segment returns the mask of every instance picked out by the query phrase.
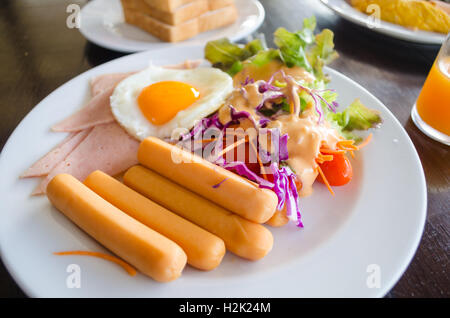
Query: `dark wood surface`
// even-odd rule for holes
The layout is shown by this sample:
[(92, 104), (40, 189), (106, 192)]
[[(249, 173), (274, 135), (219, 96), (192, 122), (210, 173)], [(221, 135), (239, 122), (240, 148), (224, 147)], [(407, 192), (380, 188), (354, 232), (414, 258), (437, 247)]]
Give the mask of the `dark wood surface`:
[[(334, 68), (361, 84), (381, 100), (394, 114), (405, 128), (417, 149), (426, 175), (428, 191), (428, 212), (425, 230), (418, 250), (408, 269), (386, 297), (450, 297), (449, 255), (450, 195), (450, 148), (433, 141), (422, 134), (411, 121), (410, 112), (438, 50), (436, 46), (425, 46), (400, 41), (376, 34), (347, 22), (336, 16), (317, 0), (262, 0), (266, 13), (266, 19), (259, 31), (265, 33), (268, 40), (272, 42), (272, 33), (279, 25), (294, 30), (300, 28), (303, 18), (313, 15), (317, 17), (319, 28), (331, 28), (335, 33), (336, 47), (341, 57), (332, 64)], [(123, 55), (97, 46), (86, 41), (77, 30), (66, 28), (66, 6), (71, 3), (84, 5), (87, 1), (61, 0), (20, 0), (8, 1), (2, 0), (0, 7), (0, 149), (21, 120), (39, 101), (68, 80), (97, 65)], [(23, 293), (0, 262), (0, 297), (24, 297)]]

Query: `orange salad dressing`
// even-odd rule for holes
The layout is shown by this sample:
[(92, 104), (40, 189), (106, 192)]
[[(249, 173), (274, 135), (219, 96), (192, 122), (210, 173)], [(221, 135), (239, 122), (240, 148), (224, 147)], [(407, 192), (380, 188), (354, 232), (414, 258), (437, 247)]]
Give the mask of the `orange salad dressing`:
[[(288, 134), (289, 137), (287, 145), (289, 156), (287, 162), (297, 175), (302, 183), (302, 186), (298, 194), (302, 197), (311, 195), (313, 191), (313, 184), (317, 177), (318, 173), (316, 159), (320, 153), (321, 146), (324, 146), (329, 149), (335, 149), (338, 141), (342, 139), (339, 134), (328, 122), (324, 121), (319, 124), (319, 118), (311, 104), (300, 116), (293, 114), (288, 114), (280, 116), (268, 124), (267, 128), (280, 128), (281, 135)], [(240, 87), (247, 77), (255, 79), (262, 79), (267, 81), (275, 73), (274, 79), (283, 82), (285, 81), (281, 73), (276, 71), (282, 70), (287, 74), (298, 80), (309, 82), (314, 81), (314, 76), (303, 69), (299, 67), (287, 68), (281, 62), (274, 60), (261, 67), (256, 67), (251, 65), (246, 67), (239, 73), (234, 76), (234, 83), (235, 87)], [(234, 107), (239, 111), (247, 111), (258, 121), (260, 117), (254, 108), (261, 102), (256, 85), (246, 85), (246, 98), (242, 96), (239, 90), (235, 91), (229, 98), (228, 103)], [(219, 117), (222, 122), (226, 122), (230, 120), (229, 111), (226, 106), (219, 111)]]

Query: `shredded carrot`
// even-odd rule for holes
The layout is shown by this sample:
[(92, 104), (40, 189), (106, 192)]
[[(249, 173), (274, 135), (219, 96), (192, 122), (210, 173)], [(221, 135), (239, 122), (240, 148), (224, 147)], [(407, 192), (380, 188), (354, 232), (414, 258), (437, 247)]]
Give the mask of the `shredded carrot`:
[(350, 144), (346, 145), (337, 144), (338, 149), (339, 149), (347, 151), (358, 150), (358, 147), (354, 145)]
[(138, 273), (137, 272), (132, 266), (120, 259), (114, 256), (98, 252), (85, 251), (81, 251), (77, 250), (78, 251), (72, 251), (56, 252), (52, 254), (57, 255), (63, 256), (68, 255), (76, 255), (89, 256), (101, 258), (115, 263), (119, 265), (126, 270), (129, 275), (134, 276)]
[(224, 149), (217, 155), (217, 159), (218, 158), (222, 156), (229, 151), (235, 148), (241, 144), (246, 142), (249, 140), (246, 138), (242, 138)]
[(373, 135), (371, 132), (367, 137), (362, 143), (357, 146), (358, 148), (358, 150), (366, 146), (371, 140), (373, 136)]
[(333, 150), (325, 148), (321, 148), (320, 151), (321, 153), (325, 154), (336, 155), (341, 154), (345, 154), (345, 151), (343, 150)]
[(316, 159), (322, 163), (326, 161), (332, 161), (333, 159), (333, 155), (325, 155), (320, 152), (319, 151), (318, 157)]
[(341, 140), (337, 142), (337, 145), (344, 145), (342, 146), (352, 145), (354, 144), (354, 140)]
[(334, 192), (331, 187), (322, 170), (320, 167), (321, 166), (317, 166), (319, 174), (320, 174), (325, 184), (332, 195), (335, 196)]
[[(323, 164), (325, 161), (329, 161), (333, 160), (333, 155), (344, 154), (348, 151), (353, 159), (355, 156), (354, 151), (357, 151), (364, 147), (371, 141), (373, 135), (371, 132), (364, 141), (360, 144), (358, 146), (354, 145), (354, 140), (339, 140), (336, 144), (336, 150), (331, 149), (327, 148), (327, 146), (324, 141), (322, 141), (320, 151), (315, 161), (319, 164)], [(331, 194), (334, 196), (334, 192), (331, 187), (322, 170), (319, 165), (313, 170), (316, 172), (318, 171)]]
[(197, 143), (210, 142), (215, 141), (218, 139), (214, 138), (209, 139), (195, 140), (193, 141)]

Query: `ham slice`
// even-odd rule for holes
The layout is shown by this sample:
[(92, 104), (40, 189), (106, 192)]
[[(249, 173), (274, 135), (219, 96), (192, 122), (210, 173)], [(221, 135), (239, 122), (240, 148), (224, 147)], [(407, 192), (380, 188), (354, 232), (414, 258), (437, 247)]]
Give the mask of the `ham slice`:
[(69, 117), (52, 127), (52, 130), (58, 132), (71, 132), (78, 131), (90, 128), (96, 125), (104, 124), (113, 122), (114, 118), (110, 108), (110, 97), (115, 87), (110, 87), (92, 98), (85, 106)]
[(107, 124), (97, 125), (79, 145), (45, 177), (31, 195), (36, 195), (45, 193), (46, 188), (50, 180), (56, 175), (60, 173), (67, 173), (72, 175), (82, 182), (92, 171), (100, 170), (110, 175), (115, 175), (120, 173), (138, 163), (137, 158), (137, 153), (139, 142), (127, 134), (124, 129), (115, 122)]
[(88, 129), (79, 132), (70, 134), (57, 146), (36, 162), (30, 167), (20, 176), (21, 178), (38, 177), (46, 175), (59, 163), (65, 159), (86, 137), (92, 129)]
[(136, 72), (129, 72), (127, 73), (122, 73), (106, 74), (100, 75), (96, 77), (91, 80), (91, 96), (95, 96), (111, 88), (112, 87), (114, 87), (120, 82), (127, 77), (135, 73)]
[(182, 63), (171, 65), (167, 65), (162, 67), (169, 69), (194, 69), (198, 67), (204, 61), (200, 59), (196, 59), (198, 60), (186, 60)]
[(75, 113), (54, 126), (51, 129), (58, 132), (71, 132), (78, 131), (90, 128), (96, 125), (104, 124), (113, 122), (114, 118), (110, 108), (110, 97), (116, 85), (121, 81), (133, 73), (129, 72), (130, 73), (123, 73), (107, 74), (98, 76), (91, 81), (91, 93), (93, 97), (87, 104)]

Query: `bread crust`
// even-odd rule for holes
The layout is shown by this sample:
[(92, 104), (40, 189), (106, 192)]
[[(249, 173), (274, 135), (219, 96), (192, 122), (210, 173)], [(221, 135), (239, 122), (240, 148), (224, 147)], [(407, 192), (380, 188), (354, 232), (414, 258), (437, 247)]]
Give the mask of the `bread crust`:
[(125, 21), (130, 24), (134, 25), (167, 42), (179, 42), (191, 38), (200, 33), (214, 29), (233, 23), (237, 18), (238, 14), (235, 6), (233, 5), (221, 9), (207, 12), (194, 19), (188, 20), (176, 25), (171, 25), (163, 22), (135, 9), (125, 6), (124, 11)]
[(158, 20), (167, 24), (174, 25), (178, 25), (184, 22), (195, 18), (205, 13), (209, 10), (209, 4), (208, 0), (199, 0), (188, 3), (179, 7), (172, 12), (168, 12), (160, 10), (147, 4), (144, 0), (121, 0), (124, 8), (136, 10)]

